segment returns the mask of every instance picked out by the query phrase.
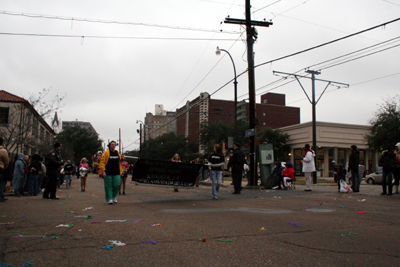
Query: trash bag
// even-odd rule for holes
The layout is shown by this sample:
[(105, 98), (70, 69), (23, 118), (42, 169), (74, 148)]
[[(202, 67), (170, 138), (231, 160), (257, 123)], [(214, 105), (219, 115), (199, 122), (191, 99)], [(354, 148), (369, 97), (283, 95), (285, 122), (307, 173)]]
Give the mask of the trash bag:
[(344, 180), (340, 180), (340, 192), (343, 193), (348, 193), (352, 192), (352, 190)]

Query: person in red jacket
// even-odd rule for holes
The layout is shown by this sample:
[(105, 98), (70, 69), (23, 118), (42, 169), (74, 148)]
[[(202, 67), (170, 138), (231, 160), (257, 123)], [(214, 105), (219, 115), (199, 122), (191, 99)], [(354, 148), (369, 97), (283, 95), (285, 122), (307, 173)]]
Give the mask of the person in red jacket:
[(295, 172), (291, 165), (292, 164), (287, 163), (285, 164), (285, 168), (282, 172), (284, 187), (284, 189), (288, 189), (287, 188), (292, 186), (291, 181), (295, 180), (294, 179), (294, 174)]

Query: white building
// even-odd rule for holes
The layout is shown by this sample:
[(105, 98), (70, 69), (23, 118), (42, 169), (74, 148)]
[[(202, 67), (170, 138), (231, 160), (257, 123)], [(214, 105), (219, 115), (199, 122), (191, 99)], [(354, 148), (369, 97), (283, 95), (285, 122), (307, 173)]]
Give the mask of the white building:
[[(347, 166), (350, 153), (350, 145), (356, 145), (360, 152), (360, 158), (361, 164), (365, 165), (365, 170), (377, 170), (378, 154), (371, 151), (365, 141), (364, 137), (370, 130), (370, 126), (364, 125), (359, 125), (323, 122), (316, 122), (316, 126), (317, 162), (318, 177), (328, 177), (333, 175), (333, 165), (332, 161), (343, 164), (343, 166)], [(302, 165), (301, 161), (304, 155), (304, 145), (309, 143), (312, 147), (313, 141), (312, 121), (305, 123), (279, 128), (284, 132), (288, 133), (290, 138), (287, 144), (291, 146), (291, 152), (289, 156), (295, 167), (296, 173), (301, 172)]]

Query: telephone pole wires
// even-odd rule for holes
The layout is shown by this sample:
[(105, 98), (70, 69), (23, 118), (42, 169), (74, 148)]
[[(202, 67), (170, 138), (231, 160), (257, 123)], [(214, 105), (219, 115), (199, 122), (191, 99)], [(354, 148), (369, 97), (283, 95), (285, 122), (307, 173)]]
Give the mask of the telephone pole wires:
[[(312, 149), (313, 149), (316, 155), (314, 161), (316, 168), (318, 167), (316, 163), (317, 159), (317, 152), (316, 119), (316, 106), (322, 96), (325, 92), (329, 85), (337, 86), (339, 88), (343, 86), (348, 89), (349, 85), (350, 84), (346, 84), (332, 81), (317, 79), (314, 76), (322, 73), (318, 71), (309, 70), (305, 72), (311, 74), (312, 77), (299, 75), (291, 73), (286, 73), (277, 71), (273, 71), (273, 74), (281, 74), (290, 76), (294, 76), (300, 85), (303, 91), (306, 95), (309, 101), (312, 105), (312, 124), (313, 134), (312, 132), (313, 140), (313, 145)], [(311, 79), (312, 83), (312, 99), (311, 99), (302, 85), (298, 77), (302, 78)], [(323, 91), (317, 100), (315, 100), (315, 81), (320, 81), (328, 83)], [(317, 172), (313, 172), (313, 183), (316, 184), (317, 182)]]

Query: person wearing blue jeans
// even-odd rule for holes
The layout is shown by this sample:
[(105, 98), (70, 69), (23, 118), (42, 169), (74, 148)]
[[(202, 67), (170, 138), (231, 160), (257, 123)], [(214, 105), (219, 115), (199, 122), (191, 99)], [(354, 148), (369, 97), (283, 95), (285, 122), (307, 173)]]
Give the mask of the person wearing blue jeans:
[(64, 166), (64, 170), (66, 183), (66, 188), (69, 189), (67, 188), (71, 187), (72, 175), (74, 167), (72, 165), (70, 160), (67, 160), (67, 164)]
[(38, 186), (38, 181), (39, 175), (37, 174), (30, 174), (29, 177), (29, 185), (28, 194), (31, 196), (37, 196)]
[(209, 161), (209, 165), (211, 169), (212, 189), (212, 196), (214, 200), (218, 200), (218, 194), (220, 187), (222, 183), (222, 169), (225, 164), (225, 159), (223, 154), (222, 153), (222, 149), (221, 145), (217, 144), (215, 145), (214, 146), (214, 153), (210, 156)]
[(29, 177), (28, 194), (31, 196), (37, 196), (38, 188), (39, 173), (41, 170), (41, 161), (40, 163), (41, 158), (40, 155), (34, 154), (36, 155), (33, 155), (31, 164), (29, 165), (28, 169), (30, 173)]

